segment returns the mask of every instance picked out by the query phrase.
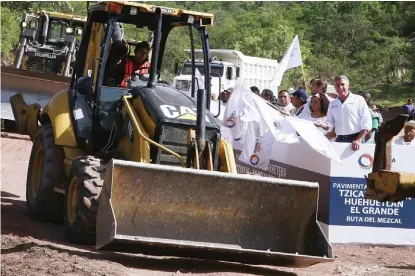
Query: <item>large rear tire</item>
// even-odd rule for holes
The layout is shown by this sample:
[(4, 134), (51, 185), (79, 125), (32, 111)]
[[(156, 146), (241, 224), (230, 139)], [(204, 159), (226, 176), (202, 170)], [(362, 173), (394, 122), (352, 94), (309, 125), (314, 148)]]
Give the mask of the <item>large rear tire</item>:
[(99, 196), (101, 192), (106, 169), (106, 165), (101, 159), (91, 156), (84, 156), (76, 159), (73, 164), (72, 169), (71, 176), (67, 185), (65, 193), (65, 204), (64, 218), (66, 229), (66, 235), (70, 241), (81, 244), (95, 244), (96, 236), (96, 219), (99, 201)]
[(64, 167), (64, 160), (65, 156), (62, 146), (56, 145), (54, 138), (53, 129), (51, 124), (46, 124), (41, 126), (33, 144), (30, 157), (29, 164), (26, 187), (26, 202), (29, 216), (34, 219), (42, 221), (61, 223), (63, 210), (63, 195), (54, 191), (54, 187), (61, 183), (65, 180)]

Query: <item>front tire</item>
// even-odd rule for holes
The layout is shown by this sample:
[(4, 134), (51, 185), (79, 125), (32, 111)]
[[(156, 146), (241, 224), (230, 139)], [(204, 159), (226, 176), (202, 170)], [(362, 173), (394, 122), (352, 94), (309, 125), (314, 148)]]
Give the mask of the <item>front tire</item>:
[(101, 159), (91, 156), (84, 156), (76, 159), (73, 164), (72, 169), (71, 176), (65, 192), (65, 206), (64, 217), (66, 229), (66, 235), (70, 241), (81, 244), (95, 244), (96, 236), (96, 218), (98, 209), (99, 199), (103, 184), (106, 169), (106, 165)]
[(44, 124), (39, 130), (33, 143), (29, 163), (26, 187), (26, 202), (29, 216), (35, 220), (60, 223), (62, 222), (63, 202), (63, 196), (54, 191), (54, 187), (63, 182), (65, 178), (64, 169), (64, 160), (65, 156), (62, 146), (56, 145), (54, 139), (53, 128), (51, 124)]

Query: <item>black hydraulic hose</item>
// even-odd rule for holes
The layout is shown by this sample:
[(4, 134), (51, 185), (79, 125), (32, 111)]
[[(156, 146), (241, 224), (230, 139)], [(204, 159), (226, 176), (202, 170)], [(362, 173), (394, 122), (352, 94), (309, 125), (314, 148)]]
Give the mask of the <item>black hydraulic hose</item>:
[(209, 111), (210, 109), (211, 87), (210, 70), (210, 62), (209, 53), (210, 49), (209, 48), (209, 43), (208, 34), (205, 28), (204, 27), (200, 29), (200, 33), (202, 40), (203, 55), (205, 71), (205, 77), (206, 103), (206, 107)]
[(198, 89), (197, 92), (197, 112), (196, 133), (196, 141), (198, 148), (199, 152), (204, 150), (206, 142), (205, 141), (205, 131), (206, 125), (205, 121), (206, 111), (206, 90), (204, 89)]
[[(194, 39), (192, 25), (189, 25), (189, 30), (191, 49), (191, 64), (192, 68), (191, 85), (192, 92), (191, 90), (191, 97), (194, 97), (196, 89), (195, 88), (195, 66), (194, 47)], [(200, 87), (200, 84), (197, 86)]]
[(148, 88), (154, 88), (156, 84), (158, 58), (159, 56), (159, 52), (161, 39), (162, 17), (161, 9), (160, 8), (156, 8), (155, 15), (156, 15), (157, 23), (156, 31), (154, 37), (154, 41), (152, 54), (151, 61), (150, 76), (147, 85)]

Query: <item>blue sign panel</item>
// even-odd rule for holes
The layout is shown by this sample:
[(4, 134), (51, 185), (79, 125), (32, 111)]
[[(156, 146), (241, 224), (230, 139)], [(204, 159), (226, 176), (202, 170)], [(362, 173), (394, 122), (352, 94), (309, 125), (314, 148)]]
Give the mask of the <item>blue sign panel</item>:
[(408, 199), (400, 202), (381, 202), (374, 200), (365, 198), (364, 194), (366, 187), (366, 180), (362, 178), (336, 177), (330, 177), (330, 200), (329, 225), (356, 226), (378, 227), (401, 228), (406, 228), (411, 229), (415, 228), (415, 218), (414, 214), (415, 206), (415, 200)]

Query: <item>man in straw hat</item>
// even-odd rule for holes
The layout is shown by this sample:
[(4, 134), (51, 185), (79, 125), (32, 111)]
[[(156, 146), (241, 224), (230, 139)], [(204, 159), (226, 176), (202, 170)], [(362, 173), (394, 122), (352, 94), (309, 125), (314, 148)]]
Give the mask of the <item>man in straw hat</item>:
[(411, 121), (407, 121), (404, 125), (404, 134), (403, 136), (399, 136), (395, 141), (395, 144), (400, 145), (404, 145), (415, 146), (415, 120), (409, 120)]

